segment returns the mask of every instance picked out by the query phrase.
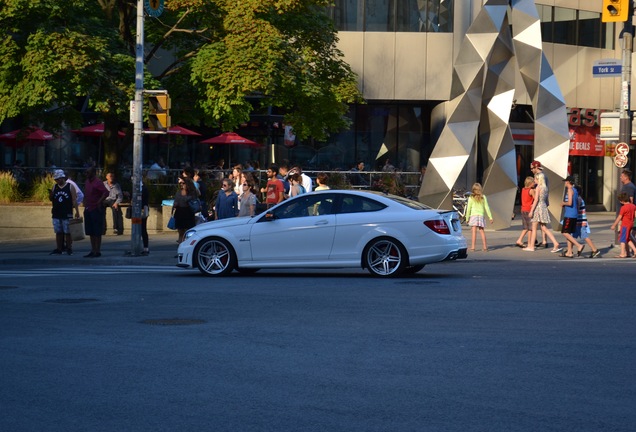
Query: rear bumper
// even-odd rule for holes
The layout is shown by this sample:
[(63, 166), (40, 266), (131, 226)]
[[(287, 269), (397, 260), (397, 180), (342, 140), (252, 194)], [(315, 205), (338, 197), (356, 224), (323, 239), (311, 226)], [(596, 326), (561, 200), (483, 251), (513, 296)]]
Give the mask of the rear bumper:
[(459, 259), (466, 259), (468, 255), (467, 254), (467, 248), (463, 248), (456, 251), (452, 251), (452, 252), (448, 254), (444, 261), (453, 261)]

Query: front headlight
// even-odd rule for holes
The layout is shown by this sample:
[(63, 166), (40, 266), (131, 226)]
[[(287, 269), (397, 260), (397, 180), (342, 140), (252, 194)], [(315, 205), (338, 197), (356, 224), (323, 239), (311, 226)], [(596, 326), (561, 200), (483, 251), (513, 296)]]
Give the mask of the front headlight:
[(196, 235), (196, 230), (188, 230), (184, 235), (184, 240), (186, 240), (193, 236), (195, 233)]

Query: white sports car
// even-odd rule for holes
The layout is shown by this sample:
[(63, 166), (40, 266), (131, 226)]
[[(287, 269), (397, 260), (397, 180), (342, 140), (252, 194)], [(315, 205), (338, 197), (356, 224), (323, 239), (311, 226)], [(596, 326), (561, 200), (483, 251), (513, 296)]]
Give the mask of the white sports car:
[(432, 209), (416, 201), (381, 193), (346, 190), (328, 190), (303, 194), (285, 201), (256, 216), (226, 219), (201, 224), (186, 232), (184, 241), (179, 245), (177, 266), (188, 268), (197, 267), (202, 273), (212, 276), (226, 275), (236, 270), (247, 274), (263, 268), (366, 268), (374, 276), (389, 277), (418, 272), (428, 263), (467, 258), (467, 243), (461, 232), (461, 226), (456, 212)]

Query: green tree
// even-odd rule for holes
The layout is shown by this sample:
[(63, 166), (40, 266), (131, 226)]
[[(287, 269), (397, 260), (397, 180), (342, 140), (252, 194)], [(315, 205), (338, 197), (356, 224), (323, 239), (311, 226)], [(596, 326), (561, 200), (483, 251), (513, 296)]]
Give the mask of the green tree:
[[(323, 9), (330, 1), (316, 0), (167, 0), (165, 13), (157, 19), (145, 18), (146, 48), (144, 61), (155, 74), (145, 73), (145, 88), (168, 88), (173, 102), (172, 116), (175, 122), (205, 124), (231, 130), (248, 119), (253, 106), (246, 97), (259, 96), (270, 106), (282, 108), (286, 113), (285, 122), (292, 125), (300, 139), (312, 136), (321, 140), (330, 132), (347, 127), (346, 104), (360, 100), (356, 78), (336, 47), (337, 35)], [(77, 97), (88, 96), (92, 108), (104, 117), (107, 131), (104, 137), (106, 167), (116, 166), (122, 148), (118, 147), (117, 131), (121, 123), (127, 121), (129, 101), (134, 98), (136, 0), (0, 0), (0, 27), (6, 29), (0, 43), (0, 121), (20, 115), (30, 122), (39, 122), (54, 130), (64, 123), (76, 127), (81, 120)], [(173, 61), (159, 68), (156, 58), (162, 49), (171, 54)]]

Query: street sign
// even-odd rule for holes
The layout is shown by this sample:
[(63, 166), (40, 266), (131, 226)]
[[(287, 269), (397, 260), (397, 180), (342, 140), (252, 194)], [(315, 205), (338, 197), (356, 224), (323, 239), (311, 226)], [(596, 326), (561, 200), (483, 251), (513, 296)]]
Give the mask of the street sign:
[(617, 155), (621, 155), (626, 156), (629, 154), (629, 146), (626, 142), (621, 142), (617, 144), (615, 148), (615, 152)]
[(615, 165), (619, 168), (623, 168), (627, 165), (628, 161), (628, 157), (624, 155), (617, 154), (614, 158), (614, 161)]
[(594, 62), (593, 67), (593, 78), (622, 77), (622, 64), (621, 60), (617, 59), (602, 59)]

